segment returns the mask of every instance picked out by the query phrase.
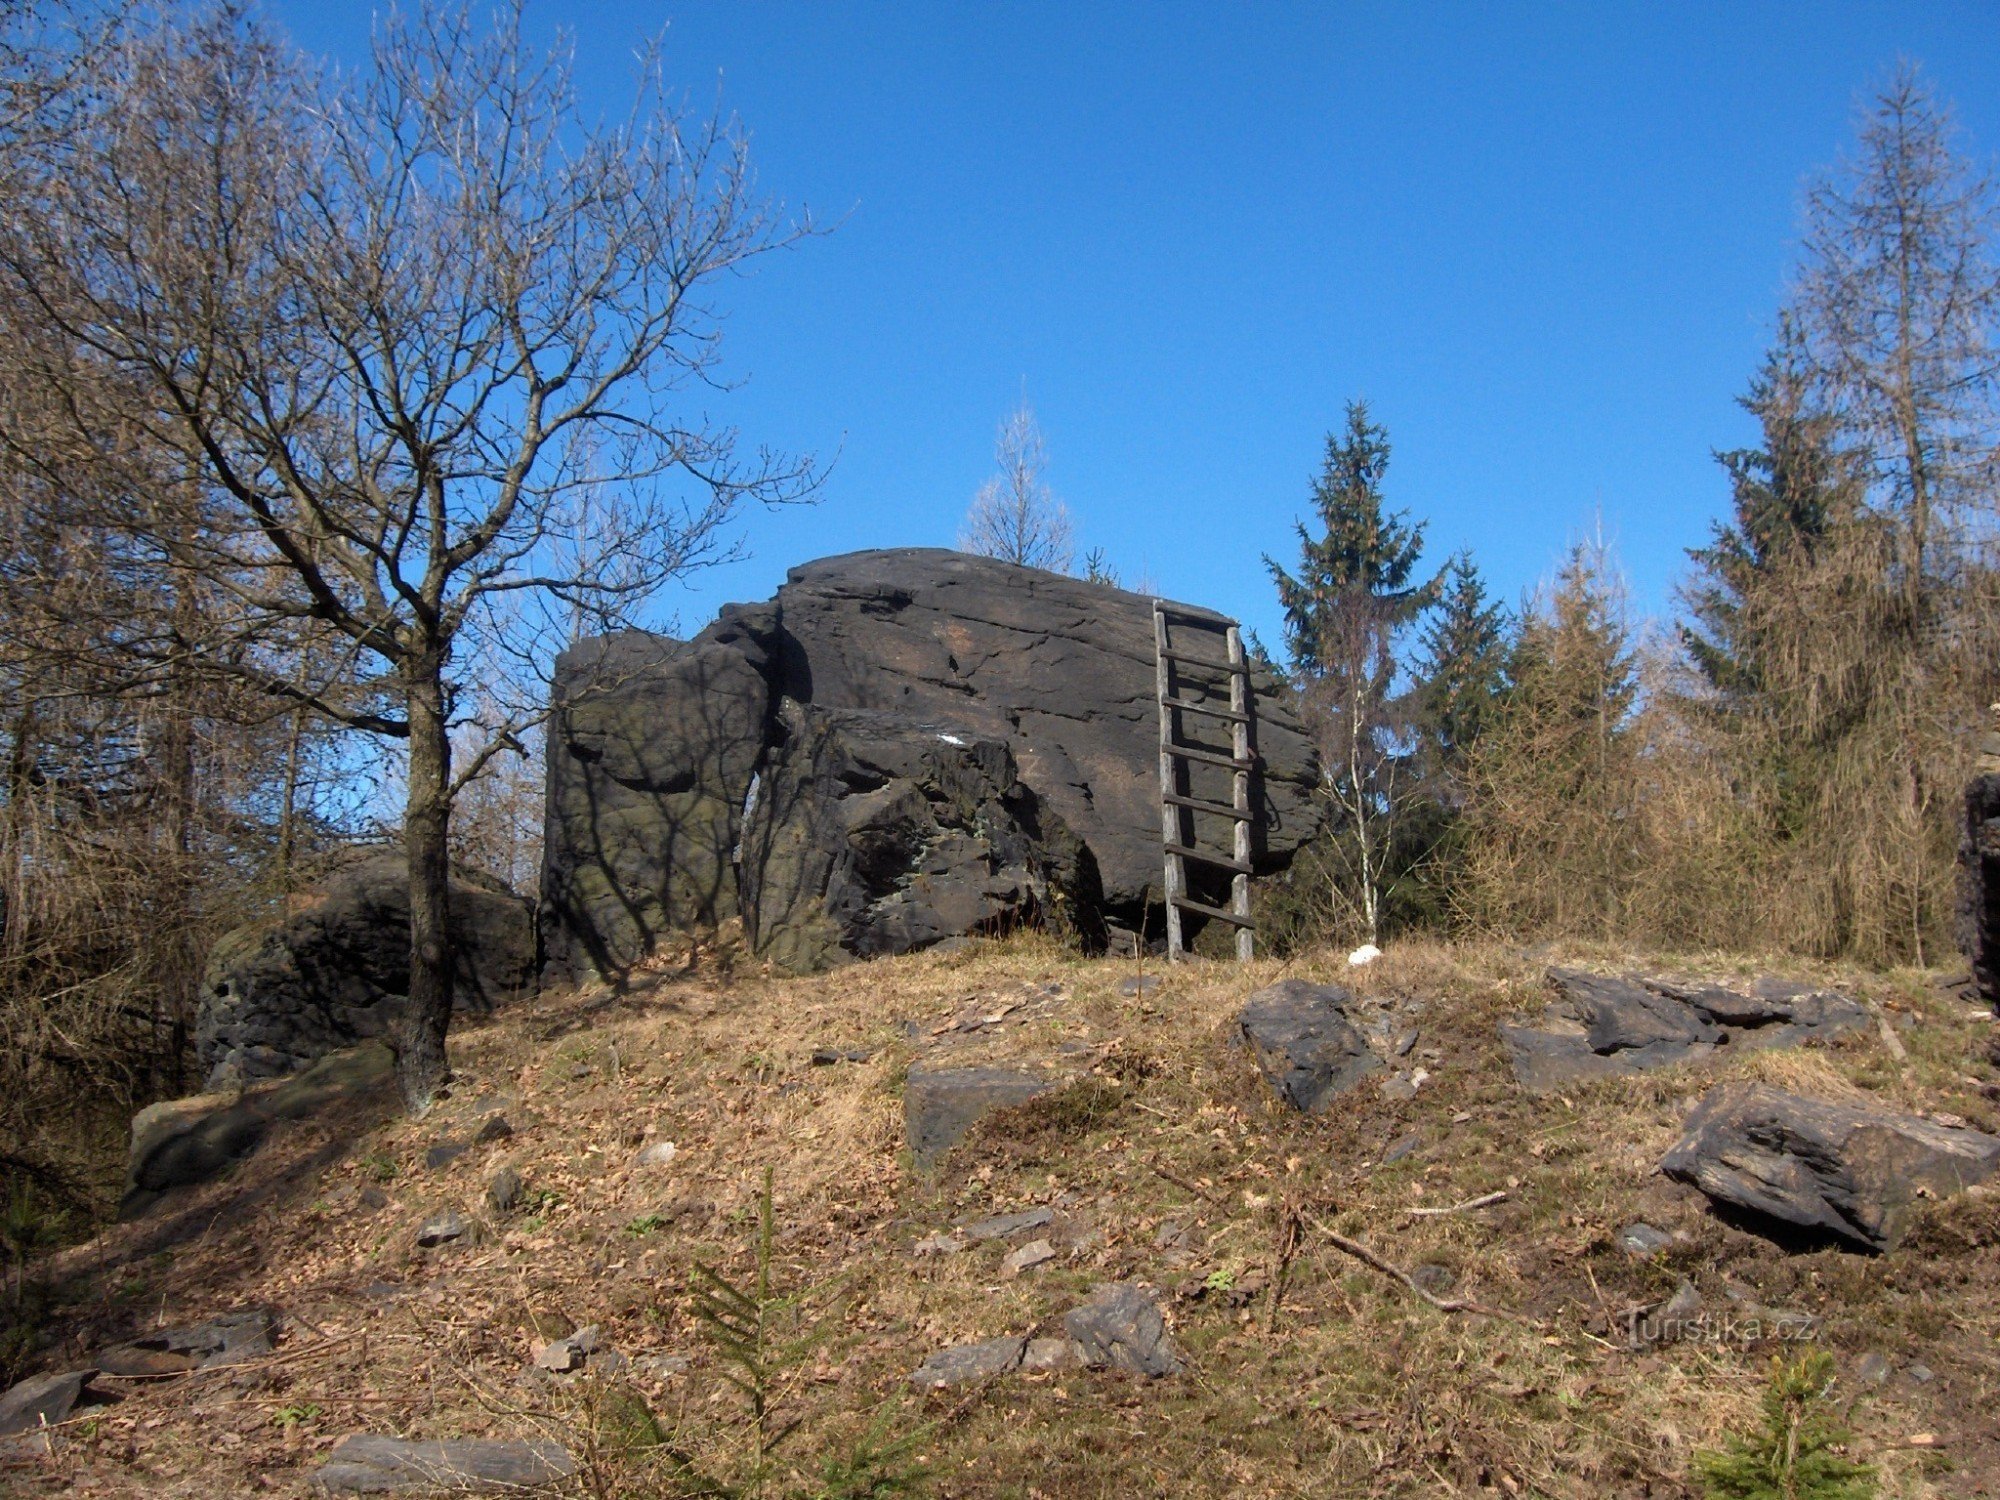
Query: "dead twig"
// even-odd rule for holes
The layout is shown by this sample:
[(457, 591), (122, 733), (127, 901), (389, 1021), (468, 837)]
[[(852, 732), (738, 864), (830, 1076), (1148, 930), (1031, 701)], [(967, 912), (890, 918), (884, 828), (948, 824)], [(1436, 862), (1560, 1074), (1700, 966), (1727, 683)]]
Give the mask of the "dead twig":
[(1469, 1299), (1444, 1299), (1436, 1296), (1417, 1283), (1410, 1274), (1386, 1260), (1359, 1242), (1341, 1234), (1315, 1217), (1302, 1215), (1305, 1221), (1338, 1249), (1398, 1282), (1426, 1303), (1439, 1311), (1450, 1313), (1464, 1312), (1516, 1322), (1532, 1328), (1541, 1328), (1540, 1322), (1525, 1315), (1488, 1306)]
[(1508, 1199), (1508, 1193), (1502, 1190), (1493, 1192), (1447, 1207), (1415, 1207), (1405, 1209), (1405, 1213), (1414, 1216), (1438, 1216), (1470, 1211), (1494, 1205)]
[(1214, 1207), (1220, 1207), (1219, 1201), (1208, 1192), (1170, 1171), (1155, 1160), (1149, 1158), (1147, 1163), (1150, 1169), (1166, 1181)]

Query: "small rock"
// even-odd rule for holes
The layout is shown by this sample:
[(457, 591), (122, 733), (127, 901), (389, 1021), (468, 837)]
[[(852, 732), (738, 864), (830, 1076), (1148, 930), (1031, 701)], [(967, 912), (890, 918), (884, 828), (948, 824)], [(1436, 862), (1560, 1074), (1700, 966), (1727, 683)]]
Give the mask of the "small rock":
[(417, 1441), (370, 1435), (350, 1435), (337, 1442), (312, 1482), (323, 1493), (385, 1493), (407, 1491), (489, 1492), (551, 1487), (574, 1475), (575, 1463), (560, 1445), (550, 1442), (514, 1442), (471, 1440)]
[(1405, 1102), (1415, 1098), (1417, 1091), (1417, 1085), (1409, 1075), (1398, 1073), (1382, 1081), (1378, 1087), (1382, 1098), (1394, 1102)]
[(969, 1241), (954, 1233), (940, 1231), (919, 1240), (913, 1247), (913, 1253), (919, 1256), (957, 1253), (965, 1248)]
[(0, 1396), (0, 1436), (8, 1436), (64, 1421), (80, 1401), (84, 1387), (98, 1372), (94, 1367), (30, 1378), (17, 1383)]
[(1413, 1132), (1400, 1137), (1385, 1150), (1382, 1159), (1382, 1165), (1390, 1165), (1402, 1160), (1420, 1148), (1422, 1144), (1422, 1136)]
[(1399, 1057), (1406, 1056), (1414, 1049), (1419, 1038), (1419, 1033), (1416, 1028), (1406, 1028), (1395, 1036), (1391, 1042), (1390, 1049), (1394, 1055)]
[(1672, 1235), (1644, 1222), (1635, 1222), (1618, 1231), (1614, 1239), (1619, 1249), (1640, 1259), (1649, 1259), (1671, 1246), (1673, 1242)]
[(469, 1234), (471, 1226), (468, 1220), (455, 1209), (447, 1209), (427, 1219), (418, 1229), (417, 1244), (420, 1248), (433, 1248), (461, 1240)]
[(448, 1165), (469, 1150), (469, 1143), (462, 1141), (446, 1141), (433, 1146), (426, 1151), (425, 1164), (428, 1170), (437, 1170)]
[(810, 1060), (811, 1066), (830, 1066), (845, 1062), (852, 1063), (866, 1062), (874, 1055), (872, 1049), (860, 1048), (839, 1048), (824, 1047), (816, 1049), (811, 1055)]
[(515, 1134), (513, 1127), (503, 1114), (496, 1113), (487, 1117), (474, 1137), (475, 1144), (488, 1144), (509, 1139)]
[(378, 1212), (389, 1205), (389, 1197), (378, 1185), (370, 1184), (361, 1189), (356, 1198), (357, 1205), (365, 1212)]
[(1186, 1246), (1190, 1238), (1189, 1226), (1182, 1220), (1169, 1220), (1161, 1224), (1153, 1240), (1153, 1249), (1162, 1251), (1179, 1248)]
[(1017, 1249), (1005, 1257), (1002, 1264), (1003, 1274), (1012, 1277), (1041, 1265), (1055, 1258), (1057, 1251), (1047, 1239), (1039, 1239)]
[(1424, 1263), (1412, 1268), (1411, 1280), (1424, 1291), (1434, 1296), (1442, 1296), (1456, 1284), (1456, 1275), (1449, 1267), (1435, 1263)]
[(1118, 1368), (1153, 1377), (1178, 1373), (1182, 1363), (1168, 1336), (1160, 1307), (1150, 1294), (1131, 1284), (1111, 1284), (1100, 1287), (1089, 1301), (1065, 1314), (1064, 1329), (1077, 1345), (1082, 1362), (1089, 1366)]
[(993, 1111), (1020, 1105), (1050, 1089), (1049, 1078), (1022, 1071), (985, 1067), (967, 1068), (912, 1069), (905, 1081), (904, 1100), (906, 1137), (918, 1166), (929, 1169), (979, 1120)]
[[(536, 1368), (555, 1373), (567, 1373), (580, 1369), (588, 1362), (595, 1367), (609, 1364), (608, 1360), (600, 1356), (601, 1334), (598, 1325), (588, 1325), (565, 1337), (552, 1341), (536, 1352), (534, 1362)], [(607, 1356), (615, 1352), (602, 1348), (602, 1354)], [(621, 1358), (617, 1362), (621, 1367), (624, 1362)]]
[(489, 1179), (486, 1189), (486, 1202), (491, 1212), (497, 1217), (504, 1217), (512, 1213), (522, 1200), (525, 1185), (521, 1173), (513, 1166), (499, 1168)]
[(656, 1141), (641, 1149), (635, 1159), (635, 1165), (642, 1167), (655, 1167), (667, 1165), (673, 1161), (678, 1154), (678, 1146), (670, 1141)]
[(1033, 1229), (1045, 1227), (1053, 1221), (1053, 1211), (1046, 1206), (992, 1217), (961, 1226), (958, 1232), (968, 1240), (979, 1241), (1008, 1237)]
[(1351, 951), (1347, 958), (1347, 962), (1350, 967), (1361, 967), (1372, 963), (1382, 956), (1382, 949), (1371, 943), (1365, 943)]
[(1912, 1382), (1919, 1385), (1929, 1384), (1935, 1377), (1934, 1373), (1927, 1365), (1916, 1363), (1908, 1367), (1905, 1373)]
[(1116, 993), (1123, 998), (1148, 998), (1160, 989), (1162, 982), (1160, 976), (1147, 974), (1127, 977), (1119, 981), (1116, 987)]
[(1675, 1342), (1699, 1334), (1703, 1299), (1691, 1282), (1683, 1279), (1672, 1296), (1664, 1303), (1643, 1314), (1635, 1321), (1631, 1341), (1634, 1347), (1650, 1344)]
[(931, 1354), (909, 1378), (911, 1383), (921, 1389), (934, 1389), (1004, 1374), (1019, 1368), (1027, 1352), (1028, 1340), (1016, 1336), (945, 1348)]
[(633, 1363), (636, 1373), (646, 1378), (663, 1381), (675, 1378), (686, 1373), (689, 1367), (689, 1360), (683, 1356), (667, 1354), (639, 1356)]
[(1854, 1377), (1860, 1384), (1881, 1385), (1891, 1373), (1892, 1365), (1888, 1357), (1878, 1351), (1871, 1351), (1860, 1358), (1855, 1367)]

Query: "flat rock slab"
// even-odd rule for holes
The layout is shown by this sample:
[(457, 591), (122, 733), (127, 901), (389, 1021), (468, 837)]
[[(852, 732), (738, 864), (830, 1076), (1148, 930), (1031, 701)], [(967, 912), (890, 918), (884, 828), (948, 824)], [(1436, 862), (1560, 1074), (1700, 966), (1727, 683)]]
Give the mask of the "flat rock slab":
[(148, 1334), (93, 1356), (105, 1373), (124, 1376), (152, 1376), (196, 1369), (241, 1364), (272, 1354), (277, 1315), (269, 1307), (255, 1306), (235, 1310), (200, 1323), (175, 1327)]
[(1046, 1227), (1053, 1222), (1054, 1214), (1051, 1208), (1043, 1206), (991, 1217), (961, 1225), (956, 1232), (969, 1241), (981, 1241), (1011, 1237), (1029, 1230)]
[(1973, 1129), (1948, 1127), (1910, 1115), (1809, 1098), (1759, 1083), (1736, 1082), (1713, 1088), (1687, 1120), (1684, 1136), (1660, 1162), (1663, 1174), (1694, 1185), (1717, 1203), (1800, 1228), (1829, 1232), (1870, 1250), (1887, 1250), (1902, 1239), (1920, 1196), (1949, 1197), (2000, 1170), (2000, 1138)]
[(94, 1367), (29, 1378), (16, 1384), (0, 1396), (0, 1437), (10, 1436), (58, 1423), (66, 1419), (81, 1399), (84, 1388), (98, 1372)]
[(1704, 984), (1687, 985), (1659, 978), (1606, 976), (1576, 969), (1552, 968), (1546, 974), (1556, 998), (1539, 1020), (1502, 1023), (1500, 1029), (1519, 1083), (1537, 1093), (1592, 1079), (1625, 1076), (1651, 1069), (1704, 1060), (1722, 1049), (1785, 1047), (1828, 1038), (1866, 1022), (1866, 1011), (1851, 998), (1782, 980), (1759, 979), (1742, 991)]
[(913, 1069), (907, 1076), (904, 1093), (906, 1138), (919, 1167), (931, 1167), (982, 1117), (997, 1110), (1022, 1104), (1054, 1087), (1052, 1080), (1040, 1074), (992, 1067)]
[(1008, 1337), (961, 1345), (935, 1351), (908, 1379), (920, 1389), (937, 1389), (1014, 1373), (1056, 1370), (1075, 1366), (1081, 1360), (1076, 1346), (1067, 1338)]
[(1238, 1018), (1238, 1036), (1250, 1049), (1266, 1079), (1289, 1105), (1308, 1114), (1316, 1113), (1383, 1066), (1344, 1012), (1352, 997), (1340, 986), (1314, 984), (1300, 979), (1288, 979), (1251, 994)]
[(435, 1489), (449, 1493), (476, 1493), (552, 1487), (573, 1475), (575, 1463), (558, 1443), (475, 1440), (413, 1441), (373, 1435), (351, 1435), (340, 1440), (329, 1453), (328, 1461), (313, 1477), (313, 1487), (321, 1493), (372, 1494)]
[(1167, 1333), (1161, 1309), (1151, 1294), (1129, 1282), (1100, 1286), (1089, 1301), (1065, 1314), (1064, 1329), (1077, 1346), (1083, 1363), (1094, 1368), (1115, 1368), (1153, 1377), (1175, 1374), (1183, 1364)]

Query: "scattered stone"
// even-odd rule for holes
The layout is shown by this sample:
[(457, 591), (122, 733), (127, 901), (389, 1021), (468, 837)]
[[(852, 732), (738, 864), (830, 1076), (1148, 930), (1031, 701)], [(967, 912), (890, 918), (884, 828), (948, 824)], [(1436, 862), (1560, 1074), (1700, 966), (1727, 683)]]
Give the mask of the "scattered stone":
[(1238, 1036), (1249, 1046), (1265, 1078), (1289, 1105), (1308, 1114), (1317, 1113), (1382, 1065), (1344, 1013), (1352, 995), (1341, 987), (1288, 979), (1251, 994), (1238, 1018)]
[(1161, 1224), (1153, 1240), (1153, 1249), (1162, 1251), (1186, 1247), (1191, 1237), (1189, 1225), (1181, 1220), (1169, 1220)]
[(1065, 1331), (1077, 1345), (1081, 1361), (1088, 1366), (1117, 1368), (1155, 1377), (1177, 1373), (1183, 1365), (1168, 1335), (1161, 1310), (1151, 1295), (1133, 1284), (1123, 1283), (1100, 1286), (1087, 1303), (1068, 1311), (1064, 1320)]
[(689, 1367), (689, 1360), (684, 1356), (668, 1354), (655, 1354), (637, 1357), (632, 1363), (636, 1373), (643, 1377), (655, 1380), (664, 1381), (676, 1378), (686, 1373)]
[(474, 1137), (475, 1143), (483, 1145), (510, 1139), (514, 1134), (513, 1127), (503, 1114), (496, 1113), (487, 1117)]
[(125, 1376), (157, 1376), (196, 1369), (237, 1365), (271, 1355), (278, 1321), (275, 1312), (265, 1305), (240, 1308), (201, 1323), (158, 1330), (94, 1356), (103, 1373)]
[[(582, 1369), (586, 1363), (601, 1364), (606, 1361), (592, 1358), (600, 1353), (601, 1335), (598, 1325), (587, 1325), (571, 1334), (546, 1344), (535, 1353), (533, 1363), (537, 1369), (553, 1373), (567, 1373)], [(613, 1352), (605, 1348), (606, 1355)]]
[(1942, 1198), (1954, 1194), (2000, 1170), (2000, 1138), (1970, 1129), (1952, 1129), (1911, 1115), (1811, 1099), (1763, 1084), (1737, 1082), (1713, 1088), (1687, 1120), (1685, 1134), (1660, 1163), (1664, 1174), (1698, 1187), (1714, 1201), (1801, 1228), (1828, 1231), (1870, 1250), (1887, 1250), (1901, 1240), (1920, 1197)]
[(913, 1253), (919, 1256), (956, 1253), (966, 1248), (968, 1241), (955, 1232), (939, 1231), (921, 1239), (913, 1246)]
[(426, 1152), (425, 1161), (426, 1168), (434, 1171), (446, 1166), (460, 1157), (469, 1149), (469, 1143), (461, 1141), (448, 1141), (433, 1146)]
[(512, 1213), (522, 1201), (525, 1185), (522, 1174), (511, 1165), (499, 1169), (489, 1178), (486, 1188), (485, 1200), (489, 1209), (495, 1216), (504, 1218)]
[(85, 1387), (98, 1372), (94, 1367), (28, 1378), (17, 1383), (0, 1396), (0, 1437), (10, 1436), (64, 1421), (80, 1401)]
[(935, 1389), (1009, 1373), (1021, 1367), (1030, 1341), (1017, 1336), (948, 1347), (931, 1354), (908, 1379), (920, 1389)]
[(1673, 1245), (1672, 1235), (1644, 1222), (1635, 1222), (1618, 1231), (1614, 1239), (1618, 1248), (1639, 1259), (1649, 1259)]
[(1887, 1356), (1878, 1351), (1872, 1351), (1863, 1355), (1855, 1366), (1854, 1377), (1858, 1383), (1869, 1385), (1881, 1385), (1886, 1381), (1892, 1370), (1892, 1363)]
[(674, 1161), (678, 1154), (678, 1146), (672, 1141), (658, 1141), (647, 1145), (638, 1152), (634, 1162), (637, 1167), (647, 1168), (665, 1166)]
[(1935, 1374), (1927, 1365), (1916, 1363), (1909, 1366), (1905, 1373), (1912, 1382), (1919, 1385), (1925, 1385), (1935, 1379)]
[(1350, 967), (1361, 967), (1372, 963), (1382, 956), (1382, 949), (1371, 943), (1366, 943), (1351, 951), (1346, 960)]
[(845, 1062), (852, 1063), (863, 1063), (869, 1061), (874, 1055), (872, 1049), (862, 1048), (818, 1048), (811, 1055), (810, 1061), (812, 1066), (830, 1066)]
[(1149, 998), (1160, 990), (1163, 982), (1158, 975), (1145, 974), (1127, 977), (1119, 981), (1115, 988), (1119, 996), (1130, 999), (1142, 999)]
[(1399, 1057), (1407, 1056), (1415, 1047), (1419, 1037), (1418, 1029), (1412, 1027), (1403, 1029), (1390, 1041), (1390, 1050), (1393, 1055)]
[(1699, 1292), (1690, 1281), (1683, 1279), (1670, 1299), (1636, 1316), (1630, 1332), (1630, 1343), (1635, 1348), (1653, 1344), (1670, 1343), (1700, 1334), (1700, 1321), (1704, 1303)]
[(416, 1243), (421, 1248), (432, 1248), (456, 1242), (468, 1236), (472, 1227), (469, 1221), (455, 1209), (447, 1209), (430, 1217), (419, 1227)]
[(968, 1240), (981, 1241), (1011, 1237), (1029, 1230), (1046, 1227), (1053, 1222), (1054, 1214), (1051, 1208), (1043, 1206), (992, 1217), (959, 1226), (958, 1232)]
[(441, 1490), (452, 1493), (475, 1493), (551, 1487), (573, 1476), (575, 1463), (560, 1445), (547, 1441), (517, 1442), (474, 1440), (416, 1441), (373, 1435), (348, 1435), (336, 1443), (311, 1482), (322, 1493), (386, 1493), (413, 1490)]
[(1013, 1251), (1005, 1257), (1002, 1263), (1003, 1274), (1012, 1277), (1039, 1266), (1055, 1258), (1057, 1253), (1050, 1241), (1042, 1238)]
[(934, 1165), (979, 1119), (994, 1111), (1022, 1104), (1052, 1088), (1051, 1081), (1041, 1075), (1008, 1069), (979, 1067), (969, 1068), (912, 1069), (906, 1079), (904, 1095), (906, 1138), (919, 1168)]
[(1449, 1267), (1436, 1263), (1424, 1263), (1411, 1268), (1411, 1280), (1424, 1291), (1434, 1296), (1441, 1296), (1449, 1291), (1456, 1284), (1457, 1276)]
[(1420, 1134), (1413, 1132), (1404, 1135), (1387, 1147), (1382, 1158), (1382, 1166), (1391, 1165), (1404, 1159), (1420, 1148), (1422, 1144), (1422, 1138)]
[(1849, 998), (1781, 980), (1759, 978), (1746, 993), (1710, 985), (1687, 986), (1663, 979), (1613, 977), (1572, 969), (1551, 968), (1546, 975), (1557, 996), (1540, 1021), (1503, 1023), (1500, 1028), (1518, 1081), (1537, 1093), (1587, 1079), (1616, 1076), (1706, 1059), (1723, 1047), (1788, 1047), (1828, 1038), (1866, 1023), (1866, 1010)]
[(1378, 1087), (1382, 1098), (1392, 1102), (1406, 1102), (1415, 1098), (1418, 1091), (1418, 1085), (1413, 1075), (1399, 1072), (1383, 1080)]

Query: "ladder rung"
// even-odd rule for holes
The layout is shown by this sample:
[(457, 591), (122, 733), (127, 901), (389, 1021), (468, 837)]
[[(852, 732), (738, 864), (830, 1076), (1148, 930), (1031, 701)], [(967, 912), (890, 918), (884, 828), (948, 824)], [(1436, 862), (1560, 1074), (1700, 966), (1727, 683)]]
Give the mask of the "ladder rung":
[(1247, 665), (1200, 656), (1172, 649), (1168, 649), (1159, 653), (1171, 661), (1225, 674), (1232, 674), (1247, 670)]
[(1162, 794), (1162, 800), (1171, 805), (1233, 818), (1240, 822), (1248, 822), (1253, 819), (1254, 813), (1248, 808), (1239, 809), (1231, 804), (1225, 804), (1169, 792)]
[(1254, 928), (1254, 922), (1252, 918), (1187, 898), (1176, 896), (1172, 901), (1176, 907), (1226, 922), (1241, 928)]
[(1221, 630), (1234, 628), (1238, 622), (1215, 612), (1188, 606), (1176, 605), (1157, 598), (1153, 603), (1158, 614), (1200, 626)]
[(1250, 723), (1249, 716), (1228, 708), (1171, 697), (1164, 697), (1159, 700), (1161, 708), (1196, 712), (1233, 722)]
[(1249, 864), (1221, 854), (1175, 843), (1169, 843), (1164, 846), (1165, 853), (1199, 861), (1246, 875), (1254, 872)]
[(1171, 745), (1163, 747), (1166, 753), (1176, 758), (1243, 771), (1253, 770), (1256, 762), (1250, 758), (1239, 759), (1231, 755), (1191, 747)]

